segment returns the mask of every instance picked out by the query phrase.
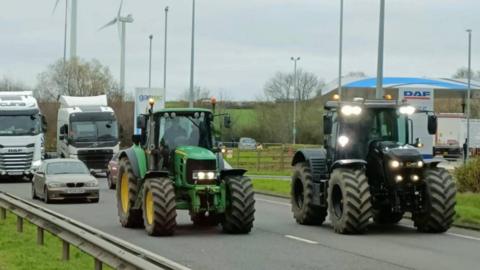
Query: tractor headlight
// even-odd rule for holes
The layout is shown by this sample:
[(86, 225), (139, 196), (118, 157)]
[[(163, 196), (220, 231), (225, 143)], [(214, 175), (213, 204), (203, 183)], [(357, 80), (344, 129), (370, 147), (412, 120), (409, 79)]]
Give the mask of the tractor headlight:
[(401, 163), (399, 161), (395, 160), (394, 160), (390, 162), (390, 167), (395, 169), (400, 167), (401, 165)]
[(414, 182), (416, 182), (420, 179), (418, 175), (411, 175), (411, 180)]
[(193, 177), (191, 177), (195, 180), (212, 180), (216, 179), (217, 173), (213, 171), (195, 171), (197, 172), (193, 172)]
[(342, 114), (346, 116), (350, 116), (353, 115), (357, 116), (361, 114), (362, 110), (363, 109), (359, 106), (344, 105), (341, 109)]
[(396, 183), (399, 183), (403, 181), (403, 177), (401, 175), (397, 175), (396, 177), (395, 175), (395, 179)]
[(416, 107), (410, 106), (403, 106), (399, 108), (399, 112), (402, 114), (410, 115), (414, 114), (416, 109), (414, 108)]
[(424, 165), (423, 161), (418, 161), (417, 163), (417, 167), (420, 168), (422, 168)]
[(345, 147), (349, 142), (349, 138), (347, 136), (343, 135), (341, 135), (338, 139), (338, 143), (339, 143), (341, 147)]

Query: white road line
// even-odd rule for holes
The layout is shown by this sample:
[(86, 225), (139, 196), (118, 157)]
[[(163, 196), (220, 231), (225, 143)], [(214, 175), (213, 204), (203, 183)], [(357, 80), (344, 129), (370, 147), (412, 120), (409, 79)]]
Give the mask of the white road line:
[(446, 233), (446, 234), (453, 236), (462, 238), (471, 240), (480, 241), (480, 238), (476, 237), (469, 236), (460, 234), (452, 233)]
[(291, 239), (306, 243), (311, 244), (318, 244), (318, 242), (306, 239), (303, 238), (290, 235), (285, 235), (285, 237)]
[(257, 198), (254, 200), (259, 201), (275, 204), (279, 205), (286, 206), (290, 207), (292, 205), (289, 203), (281, 202), (272, 200)]

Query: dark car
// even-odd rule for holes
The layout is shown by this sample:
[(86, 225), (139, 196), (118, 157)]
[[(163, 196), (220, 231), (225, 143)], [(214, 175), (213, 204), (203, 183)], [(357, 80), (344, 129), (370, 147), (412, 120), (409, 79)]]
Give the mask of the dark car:
[(74, 199), (85, 199), (91, 202), (99, 202), (99, 188), (97, 179), (91, 175), (87, 167), (82, 161), (74, 159), (51, 159), (43, 162), (42, 164), (36, 172), (32, 180), (32, 199), (43, 199), (45, 203), (48, 203), (55, 200)]
[(108, 187), (111, 189), (115, 189), (116, 187), (117, 180), (118, 176), (118, 168), (119, 162), (118, 157), (119, 159), (119, 153), (116, 154), (115, 153), (110, 161), (109, 161), (107, 169), (107, 177)]

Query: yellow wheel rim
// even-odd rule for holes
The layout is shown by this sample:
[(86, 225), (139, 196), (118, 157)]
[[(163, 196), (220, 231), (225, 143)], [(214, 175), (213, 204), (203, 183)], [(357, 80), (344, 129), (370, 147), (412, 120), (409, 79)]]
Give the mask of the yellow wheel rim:
[(148, 224), (152, 224), (153, 223), (154, 215), (154, 210), (153, 195), (151, 191), (152, 190), (148, 190), (146, 194), (145, 201), (145, 210), (147, 222)]
[(122, 209), (124, 213), (128, 213), (129, 207), (129, 182), (128, 175), (127, 173), (123, 173), (121, 179), (121, 188), (120, 192)]

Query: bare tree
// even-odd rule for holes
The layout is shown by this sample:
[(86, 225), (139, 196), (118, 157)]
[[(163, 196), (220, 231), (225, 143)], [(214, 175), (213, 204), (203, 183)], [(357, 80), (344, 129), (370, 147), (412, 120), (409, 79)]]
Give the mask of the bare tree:
[(21, 81), (17, 81), (6, 76), (4, 76), (0, 81), (0, 91), (27, 91), (31, 90), (30, 87), (29, 87), (22, 82)]
[[(205, 99), (209, 99), (211, 96), (211, 92), (209, 89), (202, 87), (198, 86), (194, 86), (194, 102), (196, 102)], [(190, 98), (190, 91), (189, 89), (185, 89), (181, 97), (183, 100), (188, 101)]]
[[(294, 73), (286, 73), (278, 72), (264, 85), (264, 92), (267, 98), (277, 101), (289, 100), (293, 99), (294, 87)], [(297, 99), (303, 101), (308, 100), (324, 86), (324, 82), (320, 79), (313, 73), (304, 71), (300, 69), (297, 72), (297, 80), (298, 86)]]
[(47, 70), (38, 75), (38, 83), (35, 91), (38, 98), (46, 100), (54, 100), (60, 95), (83, 96), (89, 96), (102, 94), (106, 94), (110, 97), (116, 98), (124, 93), (119, 93), (118, 86), (110, 72), (109, 68), (102, 65), (99, 61), (94, 59), (89, 62), (81, 59), (73, 59), (64, 63), (62, 59), (48, 66)]
[[(458, 79), (467, 79), (468, 77), (468, 68), (463, 67), (458, 69), (457, 70), (453, 76), (453, 78)], [(471, 79), (474, 80), (480, 80), (480, 71), (476, 71), (476, 73), (473, 69), (471, 72)]]

